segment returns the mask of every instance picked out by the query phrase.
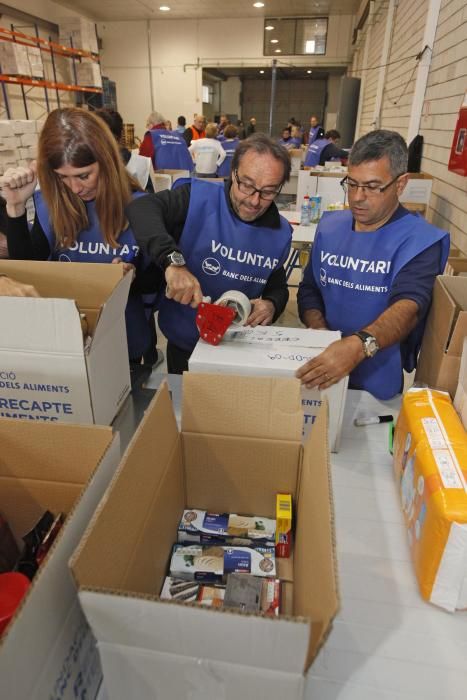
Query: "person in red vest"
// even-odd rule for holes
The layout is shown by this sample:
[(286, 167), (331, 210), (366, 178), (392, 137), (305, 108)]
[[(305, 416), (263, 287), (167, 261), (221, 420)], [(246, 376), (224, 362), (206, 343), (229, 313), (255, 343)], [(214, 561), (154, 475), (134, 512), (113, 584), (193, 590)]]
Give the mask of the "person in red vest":
[(192, 126), (188, 127), (185, 131), (183, 135), (188, 147), (191, 145), (192, 140), (197, 140), (206, 137), (205, 128), (206, 124), (206, 120), (204, 116), (197, 114), (194, 118)]
[(139, 150), (139, 155), (149, 157), (154, 163), (154, 147), (153, 140), (150, 133), (151, 130), (164, 130), (166, 129), (164, 116), (158, 112), (151, 112), (147, 119), (146, 126), (147, 130), (141, 143)]

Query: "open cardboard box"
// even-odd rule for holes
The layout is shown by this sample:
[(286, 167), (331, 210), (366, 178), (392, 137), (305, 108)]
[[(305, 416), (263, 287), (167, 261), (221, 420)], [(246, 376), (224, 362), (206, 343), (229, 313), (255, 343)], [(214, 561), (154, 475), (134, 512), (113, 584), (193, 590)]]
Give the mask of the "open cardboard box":
[[(110, 424), (130, 391), (129, 365), (124, 312), (132, 279), (130, 274), (124, 275), (122, 265), (18, 261), (0, 260), (0, 272), (36, 288), (42, 298), (0, 297), (0, 315), (4, 331), (0, 338), (0, 416), (45, 421)], [(89, 347), (85, 350), (79, 313), (85, 313), (92, 339)]]
[[(327, 439), (327, 410), (323, 405), (306, 445), (301, 444), (302, 420), (299, 383), (296, 379), (188, 374), (183, 375), (182, 428), (178, 431), (166, 383), (162, 385), (128, 448), (106, 496), (95, 515), (70, 563), (83, 609), (98, 641), (107, 693), (112, 700), (162, 698), (181, 700), (198, 697), (251, 700), (295, 700), (303, 696), (304, 676), (325, 639), (338, 606), (333, 513)], [(275, 517), (275, 496), (279, 490), (293, 495), (295, 530), (293, 558), (279, 560), (279, 575), (283, 580), (282, 615), (278, 618), (201, 607), (193, 604), (158, 599), (182, 512), (187, 507)]]
[(75, 548), (119, 462), (120, 442), (109, 427), (77, 426), (6, 419), (0, 419), (0, 512), (6, 519), (21, 549), (21, 538), (48, 509), (55, 515), (63, 511), (66, 520), (53, 545), (36, 574), (25, 598), (0, 639), (0, 698), (37, 700), (61, 698), (68, 700), (83, 696), (90, 700), (96, 696), (102, 677), (95, 641), (80, 608), (75, 587), (67, 565), (70, 556)]
[[(341, 338), (340, 331), (316, 330), (278, 326), (238, 327), (229, 329), (219, 345), (213, 346), (200, 339), (197, 344), (189, 360), (189, 371), (213, 373), (265, 376), (281, 376), (294, 377), (296, 370), (310, 359), (318, 355), (331, 343)], [(348, 383), (348, 377), (346, 377), (322, 392), (316, 389), (301, 388), (303, 416), (303, 435), (306, 437), (312, 428), (324, 397), (329, 401), (329, 435), (331, 451), (338, 452)]]
[(415, 380), (436, 389), (447, 391), (454, 398), (457, 387), (464, 338), (467, 334), (467, 279), (461, 276), (444, 275), (437, 277), (434, 286), (432, 304), (428, 317), (423, 339), (416, 372)]

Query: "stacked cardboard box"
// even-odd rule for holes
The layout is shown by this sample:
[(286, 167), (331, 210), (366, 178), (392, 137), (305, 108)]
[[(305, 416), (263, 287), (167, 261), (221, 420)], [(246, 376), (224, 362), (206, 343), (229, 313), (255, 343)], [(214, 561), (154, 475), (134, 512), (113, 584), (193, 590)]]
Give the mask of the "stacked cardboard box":
[(11, 75), (31, 76), (31, 68), (28, 56), (28, 47), (13, 42), (5, 41), (0, 41), (0, 65), (2, 74)]
[(20, 166), (27, 167), (31, 160), (37, 158), (37, 149), (38, 133), (42, 127), (43, 120), (0, 120), (0, 174), (3, 174), (8, 168)]
[(77, 84), (81, 86), (102, 88), (102, 78), (100, 70), (100, 64), (88, 59), (83, 59), (81, 62), (76, 64), (76, 72)]
[(96, 31), (94, 23), (82, 17), (70, 17), (59, 19), (59, 41), (61, 45), (94, 53), (98, 53), (98, 49)]
[(44, 79), (44, 68), (40, 49), (37, 47), (32, 47), (28, 46), (27, 49), (28, 58), (30, 66), (30, 73), (32, 77), (39, 79)]

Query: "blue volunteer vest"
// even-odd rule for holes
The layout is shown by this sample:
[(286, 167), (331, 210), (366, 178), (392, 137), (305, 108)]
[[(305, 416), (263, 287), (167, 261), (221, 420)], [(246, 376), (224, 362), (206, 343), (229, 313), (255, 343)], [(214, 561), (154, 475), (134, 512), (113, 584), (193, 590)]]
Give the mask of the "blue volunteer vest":
[[(350, 211), (323, 213), (313, 245), (312, 258), (313, 276), (320, 289), (324, 302), (326, 320), (330, 329), (342, 331), (343, 335), (348, 335), (369, 325), (387, 308), (392, 285), (399, 271), (412, 259), (440, 240), (442, 244), (442, 254), (439, 263), (439, 274), (444, 268), (449, 250), (449, 234), (433, 226), (420, 217), (410, 213), (371, 232), (357, 232), (352, 230), (352, 215)], [(399, 344), (381, 350), (372, 358), (364, 360), (349, 374), (353, 385), (368, 391), (378, 399), (387, 400), (400, 392), (402, 379), (402, 362)], [(405, 369), (413, 369), (422, 337), (425, 320), (423, 319), (410, 335), (408, 346), (413, 350)]]
[(192, 171), (194, 167), (193, 161), (185, 141), (181, 135), (175, 132), (162, 129), (153, 129), (149, 131), (154, 145), (154, 153), (153, 164), (155, 169), (179, 169)]
[(301, 138), (297, 137), (292, 137), (290, 142), (291, 144), (291, 148), (296, 149), (300, 149), (302, 141)]
[[(118, 256), (125, 262), (134, 264), (136, 268), (145, 266), (133, 233), (129, 227), (118, 236), (119, 247), (114, 249), (104, 241), (100, 228), (95, 208), (95, 201), (85, 202), (90, 227), (79, 234), (75, 244), (68, 248), (57, 248), (54, 234), (52, 229), (48, 210), (40, 191), (35, 191), (34, 200), (37, 218), (48, 240), (51, 252), (49, 260), (64, 262), (109, 263)], [(147, 348), (151, 340), (150, 332), (142, 296), (138, 294), (134, 294), (130, 293), (125, 312), (129, 358), (139, 358)], [(133, 199), (146, 193), (134, 192)]]
[(234, 153), (240, 142), (238, 138), (230, 140), (224, 140), (221, 144), (226, 154), (226, 158), (220, 166), (218, 166), (217, 173), (218, 177), (229, 177), (231, 168), (231, 164)]
[[(258, 227), (242, 221), (231, 212), (226, 199), (224, 185), (194, 179), (192, 183), (189, 207), (179, 246), (187, 262), (188, 269), (198, 279), (204, 296), (210, 296), (214, 303), (225, 291), (240, 290), (250, 299), (260, 297), (271, 273), (282, 266), (287, 258), (291, 243), (291, 228), (289, 223), (281, 217), (279, 229)], [(170, 342), (190, 353), (200, 337), (195, 323), (196, 310), (164, 297), (160, 303), (158, 320), (160, 328)]]
[(319, 131), (322, 129), (321, 125), (317, 125), (316, 127), (312, 128), (310, 128), (308, 140), (308, 146), (312, 143), (317, 139)]
[(309, 143), (304, 163), (305, 166), (309, 166), (313, 167), (319, 165), (321, 154), (325, 147), (329, 145), (330, 141), (324, 138), (316, 140), (312, 143)]

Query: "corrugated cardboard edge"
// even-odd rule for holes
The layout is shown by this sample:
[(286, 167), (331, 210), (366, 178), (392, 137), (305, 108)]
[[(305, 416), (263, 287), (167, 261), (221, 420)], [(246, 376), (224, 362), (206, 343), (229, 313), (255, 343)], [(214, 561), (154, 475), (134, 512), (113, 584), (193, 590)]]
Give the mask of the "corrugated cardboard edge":
[[(329, 403), (326, 397), (324, 397), (322, 407), (318, 414), (314, 427), (325, 420), (326, 428), (323, 432), (325, 436), (325, 443), (326, 465), (328, 478), (329, 500), (329, 507), (331, 522), (332, 567), (334, 576), (334, 592), (337, 602), (336, 608), (330, 620), (330, 624), (321, 638), (315, 652), (308, 653), (304, 674), (308, 671), (314, 660), (326, 642), (332, 630), (334, 620), (340, 608), (341, 604), (340, 586), (338, 568), (337, 542), (336, 537), (334, 496), (333, 495), (332, 470), (330, 456), (328, 423), (329, 425)], [(313, 620), (308, 620), (311, 624), (310, 638), (311, 638), (313, 626)], [(306, 444), (312, 439), (312, 431), (307, 439)], [(312, 645), (310, 640), (309, 648)]]
[[(38, 584), (44, 572), (48, 562), (59, 544), (61, 539), (67, 533), (67, 528), (84, 495), (100, 465), (111, 448), (119, 438), (110, 427), (89, 425), (87, 426), (76, 424), (59, 424), (66, 425), (67, 428), (72, 427), (87, 428), (109, 434), (110, 438), (95, 467), (89, 476), (81, 491), (80, 495), (75, 501), (71, 510), (67, 515), (64, 523), (59, 534), (50, 548), (45, 558), (33, 579), (31, 589)], [(26, 606), (29, 597), (27, 593), (22, 600), (5, 632), (0, 638), (0, 654), (3, 643), (7, 640), (9, 632), (14, 627), (14, 622), (21, 614), (22, 609)], [(16, 419), (8, 419), (3, 419), (13, 421)]]
[(169, 387), (167, 380), (163, 380), (158, 390), (145, 411), (142, 419), (137, 429), (134, 433), (107, 488), (85, 530), (78, 545), (70, 559), (68, 565), (77, 589), (85, 590), (85, 586), (80, 586), (79, 581), (75, 573), (74, 568), (75, 564), (87, 542), (90, 534), (99, 518), (102, 511), (111, 494), (120, 475), (126, 465), (128, 454), (133, 451), (134, 444), (138, 441), (140, 433), (144, 424), (144, 418), (148, 412), (152, 409), (154, 403), (162, 398), (167, 398), (171, 404)]

